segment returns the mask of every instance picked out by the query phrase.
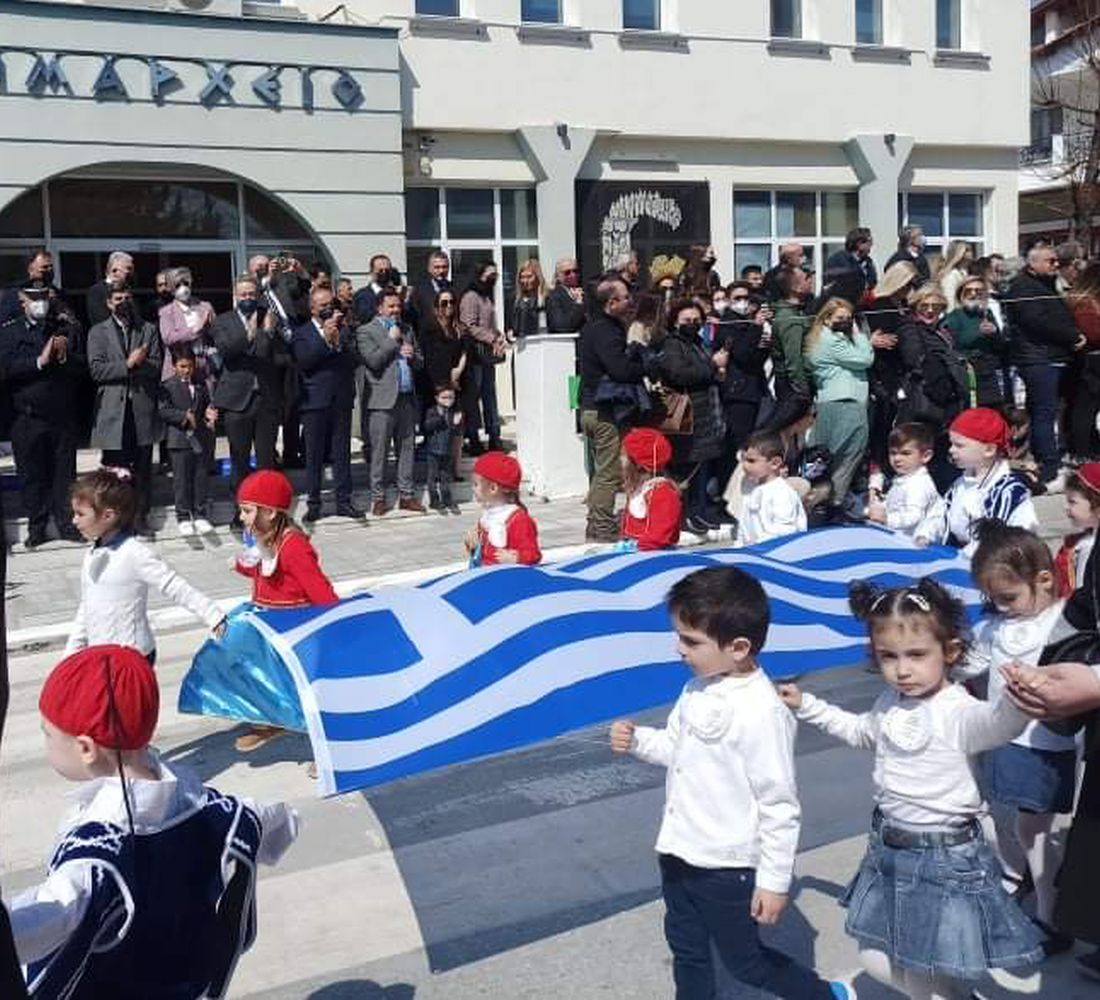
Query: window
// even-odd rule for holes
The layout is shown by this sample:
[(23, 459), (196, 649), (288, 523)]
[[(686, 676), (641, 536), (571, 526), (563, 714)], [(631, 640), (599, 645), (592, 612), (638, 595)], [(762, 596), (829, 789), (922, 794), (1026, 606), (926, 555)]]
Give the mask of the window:
[(623, 0), (623, 29), (657, 30), (661, 29), (660, 12), (660, 0)]
[(511, 326), (516, 272), (525, 259), (539, 257), (536, 197), (533, 189), (454, 188), (409, 188), (405, 193), (408, 283), (413, 284), (426, 274), (428, 257), (435, 248), (442, 248), (451, 258), (451, 279), (460, 292), (468, 285), (479, 262), (492, 259), (500, 271), (497, 296), (498, 317), (506, 330)]
[(560, 23), (561, 19), (560, 4), (559, 0), (521, 0), (521, 20), (526, 23)]
[(985, 252), (983, 196), (979, 193), (937, 191), (933, 192), (913, 191), (899, 195), (899, 223), (903, 226), (913, 225), (922, 227), (927, 240), (925, 251), (927, 255), (944, 254), (950, 242), (963, 239), (974, 247), (975, 256), (982, 256)]
[(1046, 40), (1046, 19), (1045, 14), (1041, 14), (1032, 18), (1030, 37), (1032, 47), (1044, 45)]
[(801, 243), (808, 262), (820, 274), (829, 255), (843, 248), (846, 233), (858, 224), (858, 194), (853, 191), (784, 191), (734, 190), (734, 278), (739, 277), (742, 269), (749, 264), (756, 264), (767, 269), (778, 262), (780, 246), (787, 243)]
[(856, 42), (860, 45), (882, 45), (882, 0), (856, 0)]
[(961, 37), (961, 0), (936, 0), (936, 44), (938, 49), (958, 49), (962, 48)]
[(777, 38), (801, 38), (802, 31), (801, 16), (801, 0), (771, 0), (771, 36)]
[(459, 17), (459, 0), (415, 0), (415, 14), (420, 15)]

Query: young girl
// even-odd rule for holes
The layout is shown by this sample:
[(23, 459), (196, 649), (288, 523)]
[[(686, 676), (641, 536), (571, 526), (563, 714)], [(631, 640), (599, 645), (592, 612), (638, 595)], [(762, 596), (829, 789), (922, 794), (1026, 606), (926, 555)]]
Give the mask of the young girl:
[(672, 459), (672, 448), (667, 438), (657, 430), (650, 428), (637, 428), (630, 431), (623, 439), (620, 457), (627, 503), (622, 515), (619, 549), (627, 550), (650, 551), (674, 547), (679, 536), (682, 507), (679, 489), (672, 480), (659, 474)]
[[(292, 521), (290, 512), (294, 499), (293, 487), (284, 474), (274, 470), (259, 470), (245, 478), (238, 489), (237, 497), (240, 517), (245, 530), (253, 536), (259, 561), (248, 550), (236, 560), (235, 568), (238, 573), (252, 579), (252, 603), (262, 608), (286, 608), (337, 603), (338, 596), (320, 566), (317, 554), (308, 538)], [(285, 732), (281, 727), (269, 725), (253, 725), (248, 732), (237, 738), (234, 745), (242, 752), (251, 751)]]
[(93, 545), (86, 553), (81, 570), (81, 599), (65, 650), (68, 654), (91, 645), (116, 644), (136, 648), (155, 663), (155, 640), (146, 610), (150, 588), (155, 588), (218, 631), (225, 617), (220, 607), (189, 584), (132, 533), (138, 512), (138, 496), (131, 473), (125, 469), (102, 468), (79, 476), (70, 490), (73, 526)]
[(875, 750), (875, 807), (866, 855), (842, 902), (848, 910), (846, 929), (860, 944), (861, 960), (871, 975), (917, 1000), (954, 997), (961, 981), (978, 980), (990, 967), (1015, 968), (1040, 961), (1039, 933), (1004, 891), (997, 859), (984, 840), (978, 820), (983, 801), (976, 781), (974, 756), (1021, 734), (1029, 720), (1005, 698), (989, 703), (979, 701), (948, 679), (949, 671), (965, 652), (965, 607), (934, 580), (926, 578), (909, 587), (878, 589), (860, 581), (851, 586), (850, 602), (854, 615), (867, 623), (872, 654), (890, 687), (866, 714), (846, 712), (790, 684), (779, 685), (780, 696), (798, 717), (856, 747)]
[[(1056, 899), (1055, 880), (1060, 864), (1060, 851), (1050, 835), (1056, 814), (1073, 811), (1077, 755), (1075, 737), (1060, 734), (1034, 720), (1011, 743), (988, 751), (982, 758), (982, 784), (987, 800), (1012, 808), (1015, 813), (993, 812), (998, 852), (1007, 877), (1021, 884), (1029, 872), (1036, 895), (1036, 923), (1046, 936), (1042, 946), (1048, 955), (1070, 949), (1073, 940), (1051, 928)], [(971, 565), (972, 576), (996, 612), (977, 626), (974, 642), (958, 672), (968, 678), (988, 674), (988, 698), (996, 702), (1004, 693), (1005, 681), (997, 667), (1004, 663), (1036, 665), (1065, 604), (1056, 597), (1052, 557), (1046, 544), (1031, 532), (992, 521), (982, 521), (975, 527), (980, 540)]]
[(473, 494), (475, 500), (483, 509), (476, 526), (467, 533), (464, 543), (472, 567), (502, 564), (534, 565), (541, 561), (536, 523), (518, 499), (522, 471), (517, 459), (498, 451), (491, 451), (479, 457), (473, 468)]
[(1028, 486), (1010, 470), (1006, 457), (1009, 440), (1009, 427), (998, 411), (988, 408), (978, 407), (963, 411), (950, 425), (950, 458), (963, 472), (945, 495), (946, 519), (945, 541), (962, 549), (970, 557), (978, 546), (971, 527), (980, 519), (991, 518), (1026, 529), (1034, 529), (1038, 523)]
[(1068, 479), (1065, 488), (1065, 512), (1075, 531), (1066, 536), (1055, 560), (1055, 570), (1057, 593), (1059, 597), (1066, 598), (1079, 587), (1084, 579), (1084, 571), (1093, 548), (1097, 526), (1100, 525), (1100, 463), (1093, 462), (1080, 465)]

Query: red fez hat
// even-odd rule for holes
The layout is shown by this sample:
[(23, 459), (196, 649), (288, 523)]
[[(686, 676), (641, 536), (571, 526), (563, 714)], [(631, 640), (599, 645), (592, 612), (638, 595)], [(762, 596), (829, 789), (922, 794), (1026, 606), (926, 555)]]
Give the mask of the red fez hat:
[(1081, 465), (1075, 470), (1078, 477), (1086, 486), (1100, 494), (1100, 462), (1088, 462)]
[(498, 484), (507, 491), (518, 492), (522, 476), (520, 464), (516, 459), (502, 452), (492, 451), (484, 454), (478, 458), (474, 465), (474, 473), (489, 481)]
[(646, 427), (632, 429), (623, 439), (623, 448), (632, 462), (641, 468), (650, 472), (656, 472), (668, 464), (672, 458), (672, 447), (667, 438), (658, 430)]
[(995, 445), (1002, 451), (1007, 451), (1010, 435), (1010, 428), (1001, 414), (992, 408), (984, 407), (976, 407), (965, 410), (954, 419), (950, 426), (950, 431), (975, 441)]
[(237, 503), (248, 503), (288, 513), (294, 502), (294, 491), (291, 483), (285, 475), (276, 470), (266, 469), (251, 473), (241, 483), (237, 492)]
[(39, 709), (42, 715), (61, 731), (73, 736), (87, 735), (102, 747), (124, 751), (142, 749), (149, 744), (156, 726), (159, 710), (159, 690), (155, 674), (146, 657), (135, 649), (116, 645), (101, 645), (86, 648), (67, 657), (56, 666), (46, 679), (39, 698)]

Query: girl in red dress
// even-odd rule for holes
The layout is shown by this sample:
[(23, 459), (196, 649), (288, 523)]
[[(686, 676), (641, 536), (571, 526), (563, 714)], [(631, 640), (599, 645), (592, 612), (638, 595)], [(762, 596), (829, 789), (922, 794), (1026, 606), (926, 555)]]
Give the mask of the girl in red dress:
[(521, 467), (516, 459), (502, 452), (488, 452), (476, 460), (473, 471), (473, 495), (483, 510), (477, 525), (468, 532), (464, 544), (470, 558), (471, 567), (505, 564), (535, 565), (542, 559), (538, 541), (537, 525), (518, 498), (521, 476)]
[(635, 428), (625, 436), (622, 443), (621, 460), (627, 503), (622, 515), (620, 547), (648, 551), (674, 547), (680, 534), (682, 506), (680, 491), (673, 481), (659, 474), (671, 459), (672, 449), (669, 440), (657, 430), (650, 428)]

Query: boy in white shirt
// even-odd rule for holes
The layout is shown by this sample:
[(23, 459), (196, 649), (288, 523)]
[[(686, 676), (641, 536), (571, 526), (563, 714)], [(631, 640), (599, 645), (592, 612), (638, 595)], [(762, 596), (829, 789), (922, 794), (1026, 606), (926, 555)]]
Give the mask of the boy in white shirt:
[(926, 467), (934, 456), (935, 439), (933, 427), (920, 421), (895, 425), (888, 438), (889, 460), (895, 476), (884, 498), (872, 492), (867, 514), (868, 520), (882, 524), (912, 539), (917, 545), (926, 546), (943, 535), (944, 503)]
[(740, 463), (748, 490), (743, 499), (737, 538), (738, 546), (749, 546), (807, 530), (806, 512), (800, 497), (784, 476), (785, 445), (779, 432), (756, 431), (747, 438), (742, 450)]
[(711, 998), (716, 994), (712, 945), (731, 976), (782, 998), (805, 1000), (854, 1000), (855, 994), (844, 983), (831, 983), (760, 941), (758, 924), (775, 925), (786, 906), (800, 829), (800, 811), (793, 761), (795, 724), (755, 660), (767, 637), (769, 606), (761, 583), (736, 567), (713, 567), (690, 574), (671, 588), (668, 601), (681, 655), (695, 675), (684, 688), (663, 729), (636, 727), (632, 721), (616, 721), (609, 732), (612, 749), (667, 768), (666, 803), (657, 845), (666, 910), (665, 935), (672, 952), (677, 1000)]

